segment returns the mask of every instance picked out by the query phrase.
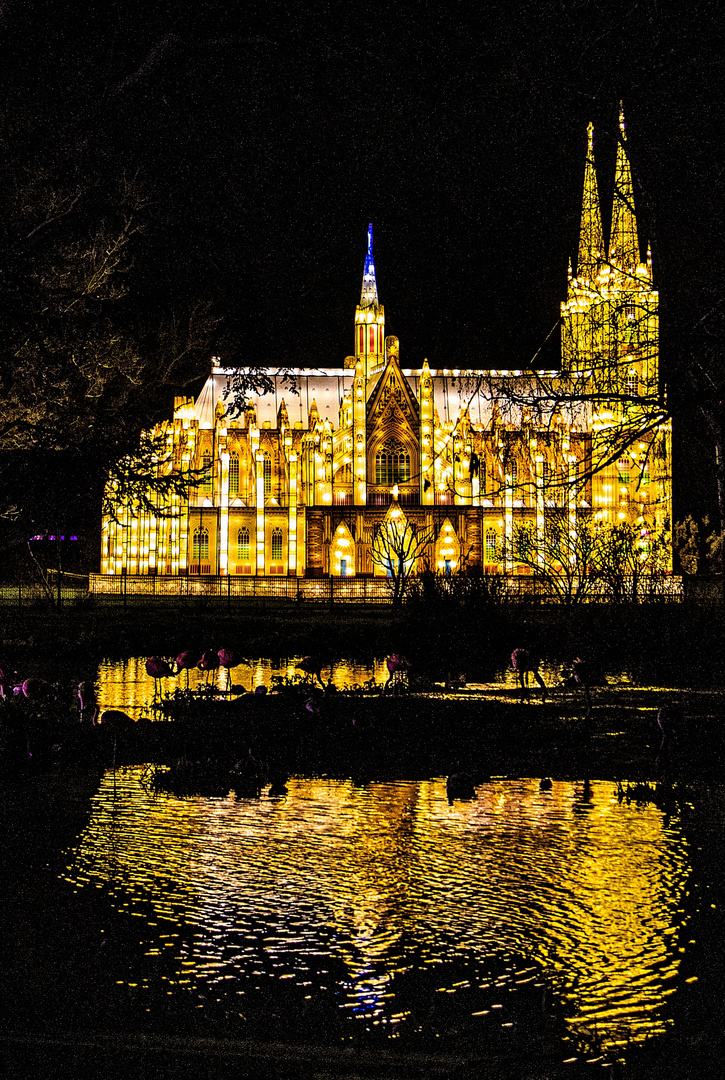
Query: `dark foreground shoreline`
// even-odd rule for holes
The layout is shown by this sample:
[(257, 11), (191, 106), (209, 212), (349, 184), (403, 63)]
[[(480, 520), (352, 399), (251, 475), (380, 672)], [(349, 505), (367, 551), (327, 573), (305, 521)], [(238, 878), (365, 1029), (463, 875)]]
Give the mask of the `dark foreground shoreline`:
[[(71, 848), (89, 818), (91, 798), (105, 769), (114, 762), (168, 762), (179, 756), (198, 758), (253, 754), (300, 773), (352, 777), (358, 781), (443, 775), (464, 766), (483, 784), (487, 775), (550, 776), (556, 778), (690, 781), (723, 777), (721, 701), (712, 695), (689, 695), (685, 703), (690, 735), (670, 756), (663, 754), (654, 716), (662, 697), (640, 691), (595, 704), (590, 717), (575, 698), (544, 704), (464, 697), (426, 696), (313, 699), (318, 712), (310, 713), (303, 702), (279, 695), (248, 695), (235, 703), (217, 702), (206, 717), (137, 725), (124, 732), (79, 727), (69, 731), (76, 741), (55, 760), (20, 770), (5, 765), (0, 800), (4, 841), (2, 873), (9, 895), (4, 911), (5, 974), (0, 995), (4, 1021), (0, 1030), (0, 1054), (10, 1077), (117, 1077), (185, 1080), (193, 1077), (282, 1078), (426, 1078), (528, 1080), (591, 1075), (594, 1067), (581, 1059), (565, 1065), (557, 1055), (456, 1053), (456, 1046), (378, 1049), (271, 1043), (227, 1038), (222, 1030), (214, 1039), (153, 1031), (117, 1031), (77, 1022), (84, 998), (106, 971), (99, 927), (121, 920), (93, 890), (70, 891), (60, 880), (63, 853)], [(689, 1077), (713, 1069), (720, 1048), (673, 1036), (627, 1054), (626, 1065), (613, 1064), (608, 1073), (632, 1077)], [(63, 1023), (65, 997), (70, 1022)]]
[[(592, 1066), (582, 1060), (564, 1065), (562, 1055), (457, 1053), (454, 1046), (380, 1050), (230, 1039), (222, 1029), (214, 1039), (165, 1031), (99, 1029), (93, 1008), (83, 1025), (83, 1003), (104, 980), (106, 965), (101, 927), (124, 922), (94, 890), (70, 891), (61, 879), (64, 857), (89, 820), (91, 799), (106, 768), (149, 761), (164, 766), (176, 760), (228, 762), (253, 758), (279, 773), (323, 775), (362, 783), (387, 779), (423, 779), (467, 769), (477, 785), (499, 776), (660, 783), (667, 787), (723, 780), (725, 755), (723, 697), (716, 692), (593, 689), (591, 713), (582, 698), (567, 693), (552, 701), (519, 702), (504, 693), (409, 694), (399, 697), (299, 693), (249, 694), (233, 701), (190, 702), (185, 716), (156, 723), (141, 721), (124, 731), (61, 724), (42, 734), (50, 750), (20, 764), (4, 754), (0, 760), (0, 811), (3, 842), (2, 876), (9, 898), (4, 907), (4, 976), (0, 990), (0, 1058), (12, 1078), (125, 1077), (134, 1080), (221, 1078), (342, 1078), (539, 1080), (592, 1075)], [(612, 1065), (610, 1076), (688, 1078), (706, 1071), (716, 1075), (717, 1046), (672, 1036), (627, 1053), (626, 1065)], [(681, 706), (683, 729), (663, 745), (656, 719), (660, 705)]]

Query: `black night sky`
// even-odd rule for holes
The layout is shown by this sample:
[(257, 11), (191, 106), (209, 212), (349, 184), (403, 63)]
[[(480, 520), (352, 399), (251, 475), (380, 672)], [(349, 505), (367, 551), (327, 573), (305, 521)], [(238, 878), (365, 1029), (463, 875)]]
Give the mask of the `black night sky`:
[[(624, 100), (642, 243), (652, 242), (656, 283), (662, 294), (662, 358), (681, 432), (688, 427), (695, 393), (683, 377), (690, 361), (692, 328), (723, 294), (722, 18), (718, 4), (553, 2), (512, 4), (335, 5), (330, 3), (150, 3), (140, 12), (128, 5), (4, 0), (0, 8), (4, 58), (0, 78), (6, 159), (14, 169), (73, 160), (90, 176), (139, 176), (148, 187), (154, 213), (130, 281), (137, 304), (149, 310), (208, 298), (221, 319), (213, 346), (228, 362), (340, 366), (352, 347), (352, 318), (359, 295), (368, 220), (374, 222), (378, 283), (389, 332), (400, 336), (402, 365), (525, 367), (547, 339), (565, 293), (567, 259), (575, 256), (587, 125), (593, 120), (605, 224), (612, 187), (618, 100)], [(713, 495), (709, 479), (692, 487), (708, 451), (694, 467), (679, 438), (677, 468), (704, 507)], [(171, 393), (158, 403), (159, 417), (169, 413)]]

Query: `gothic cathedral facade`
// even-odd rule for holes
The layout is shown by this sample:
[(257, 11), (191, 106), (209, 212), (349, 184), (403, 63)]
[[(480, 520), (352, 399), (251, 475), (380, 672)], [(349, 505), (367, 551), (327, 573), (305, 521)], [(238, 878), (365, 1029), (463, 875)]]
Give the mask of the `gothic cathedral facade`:
[(516, 370), (492, 371), (401, 367), (398, 338), (386, 335), (384, 306), (379, 302), (370, 225), (360, 301), (354, 315), (354, 350), (341, 368), (309, 370), (270, 367), (238, 374), (249, 389), (235, 410), (228, 407), (230, 372), (216, 363), (198, 399), (176, 398), (173, 419), (159, 424), (154, 433), (166, 446), (160, 470), (194, 471), (198, 482), (158, 509), (119, 504), (103, 521), (101, 574), (92, 576), (92, 588), (103, 592), (119, 574), (135, 580), (162, 576), (170, 593), (181, 578), (376, 577), (391, 574), (391, 561), (380, 555), (378, 539), (392, 515), (425, 541), (415, 551), (416, 565), (450, 573), (465, 569), (518, 575), (535, 574), (552, 521), (564, 524), (566, 543), (574, 544), (578, 529), (628, 524), (645, 552), (651, 536), (669, 537), (671, 510), (671, 432), (658, 365), (658, 294), (653, 288), (651, 255), (641, 258), (624, 124), (621, 117), (609, 245), (605, 245), (589, 126), (578, 259), (561, 312), (562, 357), (557, 371)]

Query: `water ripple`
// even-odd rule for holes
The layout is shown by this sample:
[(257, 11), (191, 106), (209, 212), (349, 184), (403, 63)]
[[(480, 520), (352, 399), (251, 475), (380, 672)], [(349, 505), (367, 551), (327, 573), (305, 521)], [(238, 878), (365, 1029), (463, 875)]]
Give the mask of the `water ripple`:
[(609, 782), (593, 782), (589, 799), (578, 784), (559, 782), (543, 794), (536, 780), (495, 780), (480, 787), (476, 802), (447, 804), (444, 779), (354, 786), (352, 782), (294, 778), (285, 799), (181, 798), (144, 787), (142, 767), (106, 774), (66, 878), (78, 887), (102, 885), (121, 911), (141, 918), (145, 950), (129, 985), (138, 994), (161, 981), (180, 1011), (213, 1005), (249, 1025), (264, 1016), (265, 1030), (310, 1022), (310, 1008), (328, 1037), (347, 1038), (346, 1032), (384, 1027), (386, 1036), (459, 1033), (514, 1027), (520, 1040), (528, 1020), (539, 1028), (543, 1001), (580, 1050), (600, 1050), (661, 1034), (668, 1022), (667, 1003), (679, 970), (678, 944), (685, 917), (677, 910), (689, 869), (686, 846), (677, 819), (666, 820), (656, 807), (619, 805)]

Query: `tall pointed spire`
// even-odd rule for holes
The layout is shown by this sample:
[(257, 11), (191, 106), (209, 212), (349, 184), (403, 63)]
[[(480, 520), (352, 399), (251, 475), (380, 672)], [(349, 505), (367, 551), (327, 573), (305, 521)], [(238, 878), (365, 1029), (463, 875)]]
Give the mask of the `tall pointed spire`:
[(344, 362), (346, 366), (354, 366), (358, 358), (362, 358), (364, 363), (365, 379), (369, 378), (385, 366), (385, 318), (383, 305), (379, 303), (373, 254), (373, 226), (371, 222), (368, 227), (368, 239), (360, 302), (356, 308), (355, 321), (355, 344), (354, 355)]
[(626, 129), (622, 106), (620, 102), (619, 128), (620, 132), (617, 153), (614, 194), (609, 252), (609, 260), (611, 264), (628, 275), (635, 275), (640, 261), (640, 256), (630, 163), (626, 151)]
[(593, 125), (590, 121), (587, 130), (588, 140), (584, 182), (580, 235), (576, 278), (593, 284), (600, 268), (603, 251), (603, 239), (600, 207), (593, 151)]
[(368, 224), (368, 237), (367, 252), (365, 262), (361, 294), (360, 307), (365, 308), (378, 305), (378, 297), (374, 262), (373, 259), (373, 223)]

